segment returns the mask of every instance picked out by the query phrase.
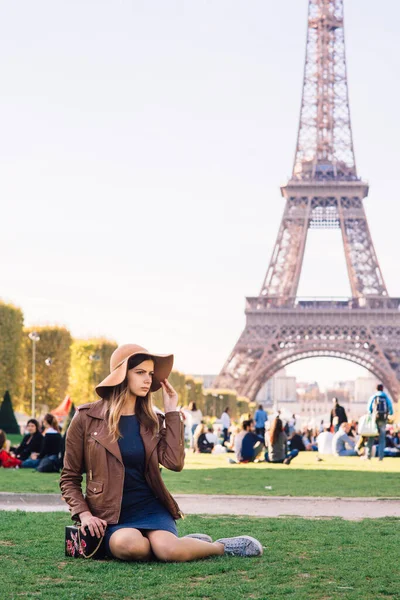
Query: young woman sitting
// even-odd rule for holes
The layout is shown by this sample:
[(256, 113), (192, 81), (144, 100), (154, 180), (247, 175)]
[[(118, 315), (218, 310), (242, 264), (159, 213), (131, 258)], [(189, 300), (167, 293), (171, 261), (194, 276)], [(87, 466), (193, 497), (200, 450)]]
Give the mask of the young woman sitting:
[(287, 441), (288, 443), (287, 437), (283, 429), (283, 424), (280, 418), (276, 417), (273, 422), (271, 429), (267, 434), (268, 444), (268, 449), (265, 455), (265, 461), (272, 463), (283, 463), (287, 465), (298, 455), (299, 451), (295, 449), (288, 453)]
[[(138, 345), (128, 344), (115, 349), (110, 362), (111, 372), (95, 389), (102, 400), (80, 406), (70, 424), (67, 434), (63, 468), (60, 481), (62, 496), (69, 506), (73, 520), (79, 521), (83, 535), (88, 530), (92, 536), (105, 537), (106, 554), (124, 561), (153, 560), (181, 562), (218, 555), (255, 556), (262, 554), (262, 545), (256, 540), (248, 536), (220, 539), (214, 542), (208, 535), (194, 534), (179, 539), (175, 522), (183, 516), (178, 505), (167, 489), (161, 476), (159, 465), (174, 471), (181, 471), (184, 464), (184, 424), (178, 406), (178, 394), (167, 380), (173, 365), (173, 355), (154, 355)], [(165, 415), (156, 414), (152, 403), (151, 392), (162, 388)], [(86, 471), (86, 496), (82, 495), (82, 472)]]
[(59, 459), (59, 455), (61, 451), (62, 440), (57, 419), (48, 412), (43, 419), (44, 434), (42, 442), (41, 452), (31, 453), (31, 457), (22, 462), (22, 468), (33, 468), (41, 472), (58, 472), (60, 468)]
[(214, 443), (210, 442), (207, 438), (208, 427), (204, 423), (198, 425), (195, 431), (194, 436), (194, 443), (193, 452), (206, 453), (211, 454), (214, 447)]
[(39, 430), (39, 422), (35, 419), (30, 419), (27, 423), (27, 433), (18, 447), (13, 447), (10, 452), (12, 456), (21, 460), (22, 461), (26, 461), (30, 457), (32, 453), (40, 454), (42, 447), (43, 441), (43, 437)]

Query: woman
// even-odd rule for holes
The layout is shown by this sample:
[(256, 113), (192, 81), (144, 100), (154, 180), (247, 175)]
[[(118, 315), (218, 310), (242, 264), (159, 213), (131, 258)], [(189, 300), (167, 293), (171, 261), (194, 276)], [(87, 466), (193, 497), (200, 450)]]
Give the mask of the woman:
[(31, 419), (27, 421), (27, 426), (26, 428), (28, 433), (25, 435), (21, 443), (18, 447), (12, 449), (11, 455), (23, 461), (29, 459), (32, 453), (40, 454), (42, 447), (43, 437), (39, 430), (39, 422), (35, 419)]
[(7, 468), (12, 468), (21, 466), (21, 460), (14, 457), (10, 454), (8, 450), (10, 447), (10, 442), (7, 438), (6, 433), (0, 429), (0, 467)]
[(283, 429), (283, 425), (282, 421), (278, 416), (273, 421), (271, 429), (267, 435), (268, 441), (268, 450), (265, 455), (266, 461), (272, 463), (282, 463), (289, 465), (292, 459), (298, 455), (298, 450), (293, 450), (288, 453), (287, 442), (287, 437)]
[(201, 410), (197, 408), (196, 403), (192, 401), (189, 405), (187, 412), (190, 416), (191, 426), (191, 447), (194, 447), (194, 435), (197, 428), (201, 423), (203, 416)]
[(44, 436), (42, 436), (42, 444), (40, 452), (35, 452), (31, 453), (31, 457), (22, 462), (22, 468), (33, 468), (41, 472), (58, 472), (60, 467), (59, 460), (59, 455), (61, 451), (62, 440), (57, 419), (52, 414), (48, 413), (43, 417)]
[(214, 443), (210, 442), (209, 441), (206, 436), (208, 431), (208, 427), (202, 422), (196, 429), (194, 435), (194, 445), (193, 450), (194, 452), (211, 454), (214, 447)]
[[(115, 349), (110, 361), (111, 373), (95, 388), (102, 400), (79, 407), (68, 429), (63, 469), (60, 481), (62, 495), (70, 507), (72, 519), (80, 521), (81, 531), (98, 537), (105, 536), (106, 554), (121, 560), (148, 560), (154, 557), (163, 561), (187, 561), (225, 553), (242, 556), (255, 556), (262, 554), (262, 545), (248, 536), (221, 539), (213, 543), (210, 537), (197, 534), (178, 539), (175, 521), (183, 516), (176, 502), (166, 488), (160, 473), (159, 464), (174, 471), (182, 470), (184, 462), (183, 420), (177, 408), (178, 396), (167, 380), (172, 368), (173, 355), (154, 355), (138, 345), (127, 344)], [(163, 396), (165, 415), (154, 413), (150, 393), (161, 388)], [(81, 482), (84, 469), (86, 473), (86, 496), (82, 495)]]

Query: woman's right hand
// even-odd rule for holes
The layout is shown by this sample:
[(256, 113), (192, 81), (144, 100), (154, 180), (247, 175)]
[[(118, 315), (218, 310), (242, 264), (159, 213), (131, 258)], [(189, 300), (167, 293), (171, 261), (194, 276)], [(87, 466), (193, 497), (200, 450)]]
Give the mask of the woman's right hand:
[(85, 512), (80, 513), (81, 531), (85, 536), (86, 534), (85, 528), (87, 528), (92, 536), (96, 535), (97, 539), (104, 535), (107, 524), (108, 523), (104, 520), (94, 516), (88, 511)]

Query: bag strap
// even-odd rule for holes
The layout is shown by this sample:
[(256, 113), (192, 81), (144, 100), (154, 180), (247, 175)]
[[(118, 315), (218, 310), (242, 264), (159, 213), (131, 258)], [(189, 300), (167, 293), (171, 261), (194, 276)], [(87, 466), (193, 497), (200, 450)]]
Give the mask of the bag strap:
[[(86, 559), (88, 559), (94, 556), (94, 555), (98, 550), (104, 538), (104, 535), (103, 535), (97, 545), (95, 549), (90, 555), (86, 555), (82, 549), (82, 551), (81, 555)], [(79, 548), (81, 551), (81, 544), (80, 527), (78, 527), (78, 534)]]

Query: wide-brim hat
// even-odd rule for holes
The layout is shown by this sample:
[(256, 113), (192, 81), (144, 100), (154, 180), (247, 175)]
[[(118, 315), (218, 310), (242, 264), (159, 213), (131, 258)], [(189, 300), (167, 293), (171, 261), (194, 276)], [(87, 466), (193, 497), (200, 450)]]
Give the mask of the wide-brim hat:
[(128, 369), (128, 362), (131, 357), (141, 354), (146, 355), (154, 362), (154, 373), (151, 386), (150, 391), (156, 391), (162, 387), (160, 382), (168, 377), (172, 369), (174, 357), (172, 354), (168, 355), (161, 355), (150, 352), (146, 349), (136, 344), (125, 344), (117, 348), (110, 357), (110, 374), (101, 382), (96, 387), (96, 392), (100, 397), (104, 398), (109, 394), (110, 389), (122, 383), (126, 377)]

